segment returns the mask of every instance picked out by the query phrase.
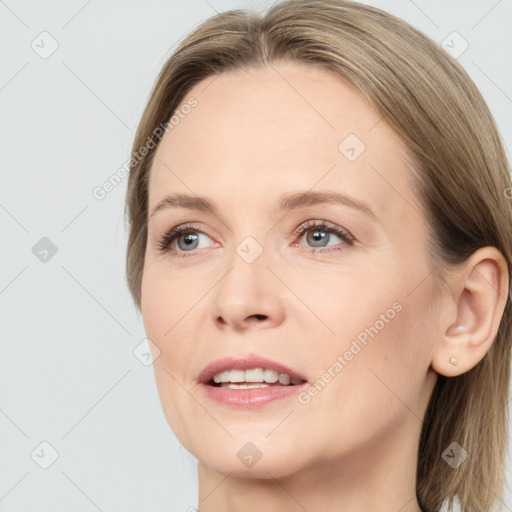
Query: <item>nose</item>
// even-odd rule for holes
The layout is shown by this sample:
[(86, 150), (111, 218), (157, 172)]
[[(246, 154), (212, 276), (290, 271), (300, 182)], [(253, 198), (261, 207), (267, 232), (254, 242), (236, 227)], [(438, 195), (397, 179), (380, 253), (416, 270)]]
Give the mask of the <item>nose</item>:
[(250, 329), (259, 329), (275, 327), (282, 323), (284, 318), (284, 306), (279, 296), (280, 284), (274, 273), (267, 266), (267, 261), (263, 254), (250, 264), (236, 253), (232, 257), (230, 270), (224, 276), (215, 288), (215, 292), (212, 297), (212, 311), (213, 321), (220, 330), (231, 330), (239, 332)]

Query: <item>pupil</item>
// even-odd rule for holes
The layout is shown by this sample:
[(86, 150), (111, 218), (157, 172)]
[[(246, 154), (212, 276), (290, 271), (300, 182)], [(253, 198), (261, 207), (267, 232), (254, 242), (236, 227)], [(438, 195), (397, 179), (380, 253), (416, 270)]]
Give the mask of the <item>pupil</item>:
[(192, 244), (197, 240), (198, 236), (190, 233), (186, 235), (185, 234), (184, 239), (186, 246), (190, 248), (191, 244)]
[(329, 235), (324, 231), (317, 230), (309, 233), (312, 233), (313, 241), (316, 242), (324, 240)]

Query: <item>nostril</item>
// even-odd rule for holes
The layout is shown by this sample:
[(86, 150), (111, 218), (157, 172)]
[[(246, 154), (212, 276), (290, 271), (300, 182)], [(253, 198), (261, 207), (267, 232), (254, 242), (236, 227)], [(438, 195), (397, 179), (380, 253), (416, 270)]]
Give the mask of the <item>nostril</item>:
[(246, 316), (245, 322), (249, 325), (254, 323), (258, 323), (258, 324), (264, 321), (268, 320), (268, 316), (263, 314), (254, 314), (247, 317)]

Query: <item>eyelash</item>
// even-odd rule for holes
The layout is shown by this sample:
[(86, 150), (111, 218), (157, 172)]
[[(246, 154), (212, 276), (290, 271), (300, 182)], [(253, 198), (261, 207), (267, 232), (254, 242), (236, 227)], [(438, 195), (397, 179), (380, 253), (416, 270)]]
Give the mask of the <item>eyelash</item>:
[[(322, 220), (323, 221), (308, 221), (297, 228), (293, 234), (297, 237), (301, 237), (305, 233), (314, 229), (318, 231), (324, 231), (330, 234), (334, 234), (338, 236), (349, 246), (353, 246), (356, 240), (348, 231), (340, 227)], [(184, 233), (195, 232), (208, 235), (192, 224), (185, 224), (172, 229), (164, 234), (157, 243), (158, 249), (163, 252), (174, 252), (179, 257), (186, 257), (195, 255), (198, 250), (186, 252), (173, 250), (169, 247), (174, 240)], [(320, 248), (311, 248), (307, 251), (311, 253), (322, 252), (320, 253), (340, 251), (344, 248), (335, 245), (333, 249), (323, 250)], [(291, 245), (296, 245), (295, 243)]]

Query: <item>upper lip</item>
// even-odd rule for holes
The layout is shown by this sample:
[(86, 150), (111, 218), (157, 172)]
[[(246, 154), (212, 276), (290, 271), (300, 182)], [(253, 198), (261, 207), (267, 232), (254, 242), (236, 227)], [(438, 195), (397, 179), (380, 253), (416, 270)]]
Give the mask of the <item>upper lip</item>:
[(296, 371), (280, 363), (258, 355), (250, 355), (241, 357), (230, 356), (215, 360), (206, 366), (200, 373), (198, 377), (198, 382), (205, 384), (211, 380), (218, 373), (227, 370), (235, 369), (246, 370), (256, 368), (272, 369), (282, 373), (286, 373), (293, 379), (298, 379), (307, 380), (305, 377)]

